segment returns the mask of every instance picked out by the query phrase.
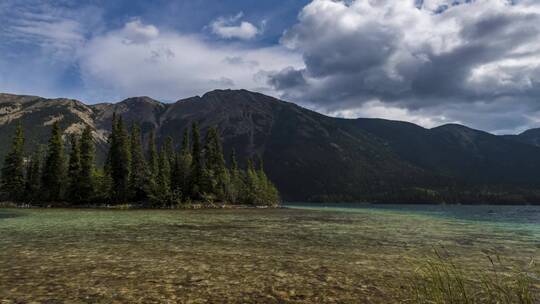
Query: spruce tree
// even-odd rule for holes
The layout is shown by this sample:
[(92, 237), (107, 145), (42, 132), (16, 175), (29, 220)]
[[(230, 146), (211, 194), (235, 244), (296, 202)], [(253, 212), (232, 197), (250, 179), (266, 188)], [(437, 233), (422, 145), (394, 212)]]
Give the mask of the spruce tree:
[(248, 204), (256, 205), (260, 204), (259, 198), (260, 196), (259, 192), (260, 188), (259, 177), (256, 170), (252, 159), (249, 157), (248, 162), (246, 173), (246, 179), (243, 196), (244, 198), (244, 202)]
[(170, 163), (168, 156), (164, 147), (160, 150), (159, 163), (159, 167), (157, 179), (158, 193), (157, 197), (161, 200), (157, 203), (161, 206), (165, 206), (169, 201), (171, 193), (170, 180), (171, 180)]
[(167, 157), (167, 159), (169, 162), (169, 166), (172, 167), (174, 163), (175, 159), (175, 150), (174, 145), (173, 138), (169, 136), (167, 136), (164, 143), (163, 148)]
[(151, 130), (148, 146), (148, 167), (150, 175), (149, 178), (149, 187), (154, 195), (157, 190), (157, 177), (159, 169), (159, 158), (156, 146), (155, 130)]
[(42, 192), (44, 193), (45, 199), (51, 202), (57, 202), (62, 201), (64, 195), (66, 182), (66, 167), (64, 149), (64, 143), (62, 137), (62, 132), (58, 122), (55, 122), (52, 127), (51, 138), (49, 139), (46, 159), (45, 164), (43, 169), (42, 186), (43, 187)]
[(38, 202), (42, 200), (41, 189), (41, 181), (42, 173), (43, 161), (45, 150), (42, 145), (39, 145), (36, 151), (32, 155), (31, 159), (27, 167), (26, 182), (26, 197), (29, 202)]
[(131, 137), (131, 167), (130, 186), (131, 198), (136, 201), (142, 201), (148, 197), (148, 192), (149, 188), (148, 183), (149, 173), (146, 166), (146, 162), (144, 157), (142, 145), (142, 141), (140, 128), (135, 122), (132, 126)]
[(192, 162), (191, 149), (189, 141), (189, 130), (186, 128), (184, 132), (181, 149), (179, 153), (177, 153), (176, 163), (174, 168), (174, 172), (175, 182), (173, 190), (179, 194), (186, 200), (190, 194), (189, 190), (190, 180), (191, 164)]
[(195, 121), (192, 126), (192, 161), (191, 165), (190, 186), (190, 192), (193, 199), (201, 199), (201, 190), (203, 174), (203, 168), (201, 150), (200, 133), (198, 125)]
[(230, 181), (228, 173), (226, 168), (220, 139), (216, 128), (209, 128), (206, 139), (205, 155), (206, 165), (205, 177), (208, 179), (204, 183), (207, 187), (205, 190), (215, 195), (218, 200), (225, 200), (225, 193)]
[(25, 195), (25, 171), (23, 151), (24, 149), (24, 131), (21, 123), (19, 122), (16, 128), (15, 134), (12, 140), (11, 149), (5, 158), (2, 170), (2, 180), (1, 187), (2, 191), (6, 193), (9, 199), (15, 201), (21, 201)]
[(239, 168), (236, 156), (236, 151), (233, 149), (231, 153), (230, 160), (230, 182), (229, 182), (226, 194), (227, 194), (227, 199), (232, 203), (238, 203), (240, 200), (241, 192), (244, 187), (242, 172)]
[(95, 177), (95, 147), (92, 136), (92, 131), (90, 126), (87, 126), (83, 132), (81, 138), (80, 142), (81, 168), (80, 173), (78, 178), (80, 195), (82, 200), (80, 201), (87, 203), (91, 201), (94, 197), (96, 184)]
[(111, 145), (111, 163), (112, 191), (112, 198), (117, 203), (124, 203), (128, 201), (129, 195), (130, 160), (131, 161), (129, 137), (121, 116), (117, 119), (115, 127), (113, 125)]
[(80, 145), (79, 141), (75, 135), (71, 136), (70, 145), (71, 149), (69, 157), (68, 172), (68, 178), (69, 182), (68, 185), (67, 198), (69, 203), (72, 204), (80, 203), (82, 199), (81, 194), (79, 187), (80, 186), (79, 179), (81, 172), (81, 158)]
[(111, 124), (111, 131), (108, 137), (107, 141), (109, 148), (107, 152), (105, 163), (102, 172), (96, 172), (96, 187), (101, 201), (109, 203), (110, 200), (113, 200), (114, 196), (113, 185), (113, 176), (112, 178), (113, 171), (112, 167), (113, 151), (116, 149), (113, 149), (113, 143), (116, 142), (116, 136), (117, 116), (115, 112), (113, 112)]
[(271, 205), (271, 206), (279, 204), (279, 194), (276, 188), (268, 178), (264, 170), (264, 164), (262, 158), (259, 158), (259, 168), (257, 172), (259, 185), (258, 194), (260, 203), (266, 205)]

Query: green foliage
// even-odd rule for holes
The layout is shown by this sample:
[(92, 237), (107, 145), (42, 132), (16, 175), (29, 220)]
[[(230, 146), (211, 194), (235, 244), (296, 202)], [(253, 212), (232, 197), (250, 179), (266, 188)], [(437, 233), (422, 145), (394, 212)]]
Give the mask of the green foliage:
[(45, 150), (41, 144), (37, 149), (32, 155), (29, 163), (27, 167), (26, 182), (26, 199), (30, 202), (38, 202), (42, 199), (41, 196), (41, 189), (42, 173), (44, 160)]
[(170, 203), (171, 191), (171, 187), (170, 183), (171, 177), (170, 164), (168, 156), (165, 148), (162, 148), (160, 152), (159, 161), (159, 166), (157, 180), (157, 190), (156, 197), (160, 200), (159, 205), (164, 206), (168, 205)]
[[(31, 194), (25, 197), (30, 200), (51, 203), (61, 203), (65, 199), (72, 204), (111, 204), (150, 203), (156, 207), (179, 206), (182, 202), (225, 203), (260, 205), (275, 205), (279, 203), (279, 196), (276, 189), (266, 176), (261, 161), (257, 170), (249, 160), (247, 171), (240, 169), (233, 150), (230, 169), (226, 166), (220, 137), (217, 128), (210, 128), (206, 135), (203, 148), (197, 124), (193, 124), (191, 131), (191, 146), (189, 129), (185, 131), (181, 150), (177, 153), (174, 148), (173, 138), (166, 138), (158, 155), (155, 143), (155, 136), (151, 136), (148, 146), (148, 159), (144, 157), (141, 130), (137, 124), (132, 124), (131, 133), (127, 131), (121, 118), (114, 115), (112, 131), (109, 137), (109, 149), (104, 167), (100, 170), (95, 167), (95, 148), (90, 127), (86, 128), (80, 138), (75, 136), (71, 137), (69, 159), (65, 160), (63, 138), (58, 123), (54, 123), (44, 163), (41, 150), (34, 153), (26, 168), (26, 182), (24, 178), (24, 165), (22, 156), (16, 158), (12, 155), (22, 155), (22, 128), (18, 130), (14, 142), (14, 152), (5, 164), (10, 164), (14, 158), (22, 165), (22, 193), (26, 189)], [(3, 175), (8, 176), (8, 169), (3, 169)]]
[(243, 171), (239, 170), (236, 154), (235, 150), (232, 150), (231, 154), (230, 165), (230, 173), (228, 176), (229, 179), (226, 185), (225, 192), (228, 201), (235, 203), (241, 203), (242, 190), (243, 192), (247, 184), (245, 184)]
[(43, 170), (42, 183), (42, 192), (46, 200), (50, 202), (59, 202), (63, 200), (66, 186), (66, 164), (64, 152), (64, 144), (62, 136), (62, 132), (57, 121), (52, 125), (52, 133), (48, 145), (47, 154)]
[(258, 206), (275, 206), (279, 204), (280, 200), (278, 192), (275, 187), (267, 177), (264, 171), (262, 160), (259, 160), (259, 169), (257, 170), (252, 159), (249, 159), (245, 180), (245, 184), (243, 192), (243, 196), (242, 200), (246, 203)]
[(95, 196), (95, 192), (96, 182), (94, 178), (95, 176), (95, 147), (92, 136), (92, 130), (88, 125), (83, 132), (80, 140), (81, 168), (80, 173), (78, 178), (79, 182), (79, 187), (81, 202), (89, 203)]
[(110, 154), (110, 172), (113, 186), (111, 196), (114, 202), (117, 203), (127, 202), (129, 198), (129, 187), (131, 160), (130, 146), (129, 137), (121, 116), (120, 117), (113, 119), (113, 126), (111, 135)]
[(197, 123), (194, 122), (192, 126), (192, 150), (191, 154), (192, 156), (191, 168), (190, 185), (190, 193), (193, 199), (197, 199), (201, 198), (203, 182), (203, 166), (201, 156), (202, 158), (201, 152), (202, 153), (200, 138), (200, 131)]
[(181, 151), (178, 153), (176, 153), (175, 162), (172, 168), (172, 186), (173, 192), (180, 198), (187, 199), (189, 196), (191, 167), (192, 159), (191, 152), (191, 148), (189, 142), (189, 130), (186, 128), (184, 132), (182, 143)]
[(6, 193), (9, 199), (15, 201), (21, 201), (25, 196), (25, 180), (24, 175), (25, 171), (24, 164), (24, 134), (22, 124), (20, 122), (16, 128), (15, 134), (12, 140), (11, 149), (5, 158), (4, 165), (1, 172), (2, 173), (1, 190)]
[(131, 162), (130, 189), (131, 199), (135, 201), (143, 201), (147, 198), (150, 191), (148, 183), (150, 177), (150, 173), (147, 168), (142, 146), (142, 140), (140, 128), (137, 124), (133, 124), (131, 132)]
[(155, 134), (155, 130), (151, 131), (148, 146), (148, 164), (149, 174), (148, 186), (150, 190), (151, 195), (155, 195), (157, 191), (157, 179), (159, 168), (159, 158), (156, 145)]
[(415, 271), (407, 277), (405, 285), (399, 288), (398, 298), (407, 303), (432, 304), (473, 304), (477, 303), (524, 304), (533, 304), (540, 300), (534, 289), (535, 280), (539, 280), (531, 272), (533, 262), (525, 269), (505, 266), (498, 257), (494, 259), (487, 255), (491, 268), (488, 272), (480, 274), (471, 273), (459, 267), (452, 259), (445, 257), (439, 252), (435, 250), (435, 256), (427, 258), (423, 263), (414, 267)]
[(77, 203), (81, 202), (82, 198), (80, 188), (80, 180), (79, 180), (81, 173), (81, 155), (80, 144), (76, 136), (72, 136), (70, 143), (71, 151), (69, 156), (68, 175), (68, 185), (67, 198), (70, 202)]

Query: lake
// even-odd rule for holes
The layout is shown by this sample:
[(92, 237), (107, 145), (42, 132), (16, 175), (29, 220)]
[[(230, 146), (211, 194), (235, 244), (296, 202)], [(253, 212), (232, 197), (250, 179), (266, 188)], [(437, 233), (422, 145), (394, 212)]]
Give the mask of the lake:
[[(0, 209), (0, 297), (5, 303), (36, 302), (121, 303), (160, 303), (164, 302), (197, 303), (389, 303), (396, 301), (394, 292), (417, 263), (433, 256), (434, 251), (441, 252), (472, 273), (479, 273), (490, 267), (488, 256), (497, 256), (509, 266), (523, 266), (540, 257), (540, 207), (516, 206), (351, 205), (347, 204), (313, 205), (296, 203), (287, 205), (288, 209), (192, 210), (131, 210), (127, 211), (95, 210), (35, 209), (26, 210)], [(540, 274), (538, 265), (532, 270)]]

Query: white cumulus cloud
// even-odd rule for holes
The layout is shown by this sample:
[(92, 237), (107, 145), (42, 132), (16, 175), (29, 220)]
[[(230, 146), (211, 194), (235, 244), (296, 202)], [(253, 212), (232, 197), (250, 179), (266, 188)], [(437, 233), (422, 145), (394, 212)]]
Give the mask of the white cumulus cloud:
[(121, 29), (109, 32), (91, 39), (79, 54), (79, 63), (83, 80), (93, 100), (106, 96), (118, 96), (118, 98), (136, 95), (146, 95), (165, 100), (171, 100), (203, 93), (218, 88), (249, 89), (269, 92), (265, 80), (259, 77), (261, 71), (284, 68), (290, 66), (298, 68), (303, 67), (301, 57), (281, 46), (258, 48), (251, 48), (239, 45), (226, 45), (210, 42), (197, 35), (185, 35), (169, 31), (162, 31), (151, 25), (145, 24), (140, 21), (130, 21)]
[(210, 25), (212, 32), (220, 37), (227, 39), (233, 38), (247, 40), (252, 39), (260, 33), (260, 30), (256, 26), (249, 22), (245, 21), (240, 21), (243, 16), (242, 11), (235, 16), (231, 17), (221, 17), (213, 21)]

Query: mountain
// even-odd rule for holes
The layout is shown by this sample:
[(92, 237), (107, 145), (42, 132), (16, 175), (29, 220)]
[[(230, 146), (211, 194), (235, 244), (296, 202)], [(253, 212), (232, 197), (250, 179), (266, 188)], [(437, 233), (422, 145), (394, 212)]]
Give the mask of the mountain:
[(512, 140), (519, 142), (528, 144), (540, 147), (540, 128), (537, 128), (533, 129), (527, 130), (520, 134), (516, 135), (505, 135), (506, 138)]
[[(94, 137), (102, 161), (107, 147), (106, 141), (113, 113), (121, 115), (126, 122), (138, 122), (146, 140), (151, 130), (156, 129), (159, 143), (171, 135), (178, 145), (182, 131), (196, 121), (200, 124), (203, 134), (208, 127), (217, 126), (224, 140), (224, 150), (228, 153), (234, 148), (241, 157), (261, 155), (269, 175), (287, 200), (336, 201), (386, 201), (417, 202), (437, 201), (456, 202), (540, 202), (540, 148), (529, 142), (511, 137), (498, 136), (459, 125), (449, 125), (428, 129), (410, 123), (378, 119), (343, 119), (329, 117), (265, 95), (244, 90), (216, 90), (203, 95), (180, 100), (170, 104), (165, 104), (147, 97), (130, 98), (115, 104), (108, 103), (89, 105), (70, 99), (46, 99), (41, 97), (0, 94), (0, 140), (8, 144), (17, 121), (21, 121), (27, 132), (27, 149), (47, 142), (52, 122), (59, 120), (66, 134), (78, 134), (88, 124), (94, 129)], [(10, 145), (5, 144), (0, 147), (0, 158), (4, 156)]]

